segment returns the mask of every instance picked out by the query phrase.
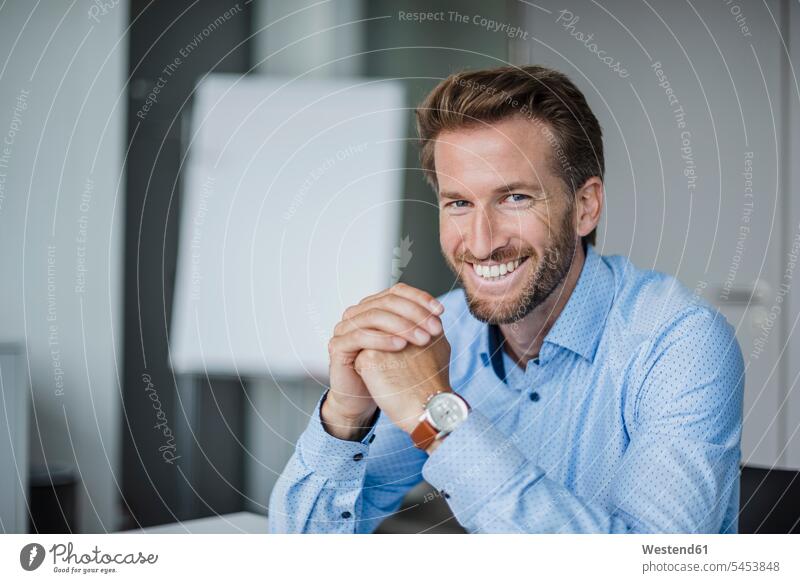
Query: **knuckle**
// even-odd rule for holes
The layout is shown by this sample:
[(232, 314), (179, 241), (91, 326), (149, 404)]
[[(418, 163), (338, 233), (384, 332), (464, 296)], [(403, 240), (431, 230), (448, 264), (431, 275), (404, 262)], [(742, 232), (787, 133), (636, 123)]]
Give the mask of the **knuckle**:
[(380, 357), (380, 351), (372, 349), (363, 349), (359, 354), (358, 359), (364, 363), (368, 363), (367, 364), (376, 362)]
[(379, 321), (381, 319), (382, 311), (377, 308), (370, 308), (364, 312), (364, 316), (368, 321), (373, 322)]
[(362, 306), (366, 303), (372, 300), (374, 300), (377, 295), (378, 294), (373, 294), (364, 297), (359, 301), (358, 306)]
[(358, 342), (362, 345), (366, 345), (373, 337), (374, 333), (369, 330), (365, 329), (359, 329), (356, 333), (356, 337)]
[(427, 292), (420, 290), (418, 290), (418, 297), (419, 299), (427, 304), (428, 303), (435, 298), (434, 297), (434, 296)]

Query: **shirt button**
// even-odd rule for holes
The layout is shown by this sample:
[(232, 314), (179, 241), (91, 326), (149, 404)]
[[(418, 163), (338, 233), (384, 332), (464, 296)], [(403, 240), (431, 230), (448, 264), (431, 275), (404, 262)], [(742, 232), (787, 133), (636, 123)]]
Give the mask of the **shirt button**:
[(349, 511), (344, 511), (341, 515), (342, 518), (345, 519), (349, 519), (352, 515)]
[(539, 401), (540, 397), (540, 396), (537, 391), (536, 393), (535, 391), (531, 393), (530, 393), (529, 397), (531, 401), (535, 402)]
[(364, 458), (364, 454), (359, 452), (354, 455), (353, 458), (354, 461), (360, 461)]

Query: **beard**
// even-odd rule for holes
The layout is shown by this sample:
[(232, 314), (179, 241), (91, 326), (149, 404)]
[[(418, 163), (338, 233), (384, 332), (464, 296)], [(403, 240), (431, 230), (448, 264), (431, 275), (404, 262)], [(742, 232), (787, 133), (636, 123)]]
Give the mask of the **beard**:
[[(577, 239), (572, 219), (573, 205), (569, 206), (559, 226), (552, 234), (551, 241), (540, 258), (533, 248), (521, 248), (512, 253), (505, 251), (494, 253), (489, 257), (490, 261), (505, 262), (528, 256), (527, 260), (517, 268), (528, 268), (528, 262), (535, 262), (535, 267), (520, 291), (501, 298), (482, 298), (472, 293), (454, 262), (445, 254), (446, 261), (464, 289), (469, 310), (476, 319), (489, 324), (510, 324), (522, 319), (546, 300), (565, 278), (571, 266), (577, 245)], [(473, 269), (461, 259), (461, 269)]]

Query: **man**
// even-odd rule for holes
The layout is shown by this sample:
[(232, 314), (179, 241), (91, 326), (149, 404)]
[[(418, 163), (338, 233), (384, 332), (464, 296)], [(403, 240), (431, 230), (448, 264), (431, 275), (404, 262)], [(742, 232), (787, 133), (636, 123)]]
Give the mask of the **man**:
[(272, 495), (269, 520), (271, 532), (371, 532), (398, 508), (405, 493), (424, 478), (442, 494), (460, 524), (470, 532), (736, 532), (744, 363), (730, 324), (716, 311), (665, 274), (638, 270), (625, 258), (600, 256), (592, 246), (604, 199), (602, 130), (581, 93), (564, 74), (541, 67), (510, 67), (452, 75), (439, 84), (417, 110), (423, 168), (439, 199), (441, 250), (463, 286), (435, 299), (425, 292), (402, 284), (368, 297), (346, 310), (330, 341), (330, 390), (324, 395)]

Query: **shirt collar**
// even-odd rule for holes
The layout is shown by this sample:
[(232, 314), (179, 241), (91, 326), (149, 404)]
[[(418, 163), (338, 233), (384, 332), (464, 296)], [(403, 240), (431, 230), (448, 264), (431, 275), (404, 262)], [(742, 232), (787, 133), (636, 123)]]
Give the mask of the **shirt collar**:
[[(610, 268), (595, 251), (593, 245), (587, 245), (585, 261), (575, 287), (564, 308), (545, 338), (539, 356), (540, 363), (545, 365), (559, 348), (570, 350), (590, 362), (593, 361), (614, 296), (614, 277)], [(505, 340), (498, 326), (484, 324), (480, 336), (480, 357), (484, 366), (492, 366), (498, 377), (506, 381), (506, 373), (503, 361), (503, 345)]]
[(593, 361), (615, 293), (614, 278), (611, 269), (595, 251), (593, 245), (588, 245), (586, 259), (577, 283), (564, 309), (547, 335), (544, 342), (560, 346), (578, 354), (588, 361)]

